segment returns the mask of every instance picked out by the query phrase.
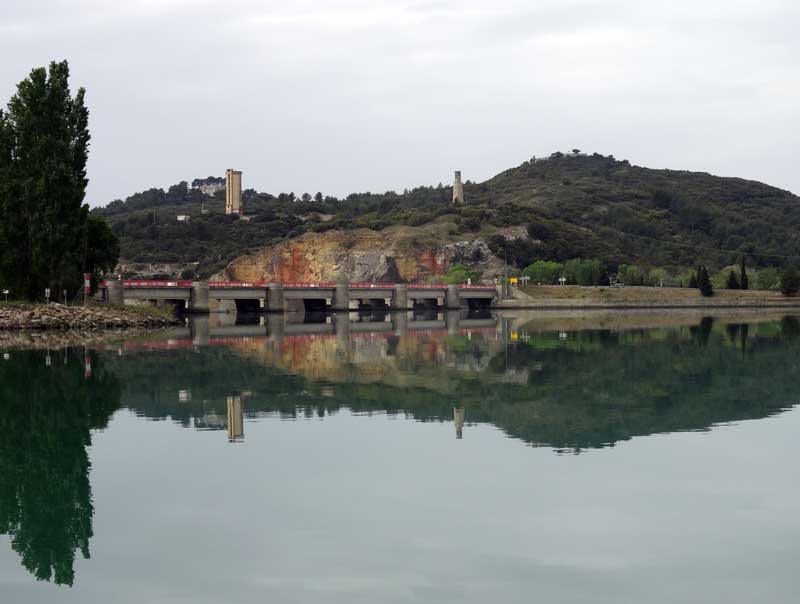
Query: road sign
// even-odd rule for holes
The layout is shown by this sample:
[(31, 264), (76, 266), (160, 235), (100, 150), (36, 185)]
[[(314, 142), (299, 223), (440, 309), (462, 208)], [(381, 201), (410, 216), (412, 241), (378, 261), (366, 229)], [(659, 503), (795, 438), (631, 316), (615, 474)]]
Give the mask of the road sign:
[(85, 293), (88, 294), (91, 292), (91, 273), (84, 273), (84, 281)]
[(45, 297), (49, 302), (50, 296), (50, 288), (45, 288)]

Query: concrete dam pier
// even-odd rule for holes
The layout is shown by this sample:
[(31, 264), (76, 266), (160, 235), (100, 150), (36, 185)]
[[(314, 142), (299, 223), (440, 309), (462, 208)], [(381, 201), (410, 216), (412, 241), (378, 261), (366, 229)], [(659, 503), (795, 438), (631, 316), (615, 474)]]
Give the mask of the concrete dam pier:
[(497, 287), (477, 285), (367, 283), (295, 283), (200, 281), (132, 280), (107, 280), (100, 285), (100, 296), (107, 304), (120, 305), (133, 303), (172, 304), (180, 310), (195, 313), (208, 313), (211, 307), (210, 302), (234, 301), (238, 312), (269, 312), (302, 311), (312, 312), (332, 310), (344, 311), (357, 310), (365, 311), (430, 309), (467, 310), (486, 309), (494, 306), (499, 296)]

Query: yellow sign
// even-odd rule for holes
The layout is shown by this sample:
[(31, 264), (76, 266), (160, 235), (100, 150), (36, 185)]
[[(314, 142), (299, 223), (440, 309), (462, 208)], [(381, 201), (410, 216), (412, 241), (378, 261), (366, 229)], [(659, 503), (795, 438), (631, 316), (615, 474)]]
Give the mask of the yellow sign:
[(509, 280), (510, 284), (513, 285), (517, 285), (518, 281), (518, 278), (516, 277), (511, 277)]

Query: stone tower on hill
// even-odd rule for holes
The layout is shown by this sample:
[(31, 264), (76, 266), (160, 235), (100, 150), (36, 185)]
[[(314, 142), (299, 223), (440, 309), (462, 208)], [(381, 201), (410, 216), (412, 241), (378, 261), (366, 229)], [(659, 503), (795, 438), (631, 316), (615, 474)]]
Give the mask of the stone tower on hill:
[(455, 175), (453, 187), (453, 195), (452, 202), (454, 205), (460, 203), (464, 203), (464, 195), (463, 184), (461, 180), (461, 171), (455, 171)]
[(244, 214), (244, 209), (242, 201), (242, 172), (231, 169), (226, 169), (226, 214), (235, 214), (240, 216)]

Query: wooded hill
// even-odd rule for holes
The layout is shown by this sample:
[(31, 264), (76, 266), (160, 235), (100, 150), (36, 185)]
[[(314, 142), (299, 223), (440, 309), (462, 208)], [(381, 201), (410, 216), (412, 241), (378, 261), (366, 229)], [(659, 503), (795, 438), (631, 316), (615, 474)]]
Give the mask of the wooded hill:
[[(755, 266), (784, 266), (800, 258), (800, 199), (791, 193), (757, 182), (684, 171), (656, 170), (630, 165), (611, 156), (555, 153), (550, 158), (527, 161), (484, 182), (465, 184), (466, 204), (452, 207), (450, 186), (420, 187), (400, 193), (354, 193), (343, 199), (322, 195), (266, 194), (247, 189), (243, 195), (250, 222), (224, 215), (224, 191), (211, 198), (182, 182), (165, 191), (155, 188), (93, 211), (108, 218), (121, 241), (123, 259), (142, 262), (199, 262), (198, 275), (208, 275), (224, 267), (230, 260), (253, 249), (308, 232), (365, 227), (380, 230), (395, 225), (439, 224), (442, 243), (482, 237), (497, 254), (507, 248), (510, 262), (521, 268), (538, 259), (562, 261), (578, 257), (598, 259), (613, 270), (621, 263), (666, 267), (686, 267), (702, 263), (716, 268), (736, 263), (743, 254)], [(522, 226), (519, 237), (508, 240), (503, 234), (512, 226)], [(189, 222), (178, 222), (179, 213), (192, 216)]]

